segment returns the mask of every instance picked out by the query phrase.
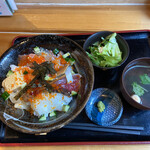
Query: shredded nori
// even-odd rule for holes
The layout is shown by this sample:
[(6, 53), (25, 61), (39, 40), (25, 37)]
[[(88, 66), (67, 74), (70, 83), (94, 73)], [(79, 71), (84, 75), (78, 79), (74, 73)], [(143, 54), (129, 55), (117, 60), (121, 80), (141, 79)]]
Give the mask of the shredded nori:
[(52, 74), (52, 75), (56, 73), (55, 69), (54, 68), (54, 64), (51, 62), (45, 61), (47, 62), (40, 63), (42, 64), (38, 64), (35, 62), (33, 62), (33, 67), (30, 68), (34, 69), (33, 73), (32, 74), (36, 76), (31, 80), (29, 84), (28, 84), (14, 97), (16, 100), (20, 98), (34, 83), (37, 80), (39, 80), (40, 83), (45, 86), (48, 91), (51, 92), (52, 92), (52, 88), (53, 89), (51, 85), (46, 81), (44, 79), (46, 74)]

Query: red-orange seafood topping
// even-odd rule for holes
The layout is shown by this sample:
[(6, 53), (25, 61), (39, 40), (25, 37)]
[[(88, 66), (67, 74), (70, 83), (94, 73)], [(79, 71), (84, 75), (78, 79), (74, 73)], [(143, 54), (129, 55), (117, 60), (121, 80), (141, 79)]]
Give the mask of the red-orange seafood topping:
[(66, 77), (63, 78), (57, 81), (52, 84), (52, 87), (57, 90), (60, 91), (67, 90), (65, 91), (69, 92), (73, 91), (78, 92), (81, 84), (80, 81), (81, 75), (77, 74), (76, 74), (74, 75), (73, 76), (73, 82), (68, 84), (67, 83)]
[(29, 66), (34, 62), (38, 63), (39, 64), (40, 64), (46, 61), (44, 57), (45, 56), (39, 56), (35, 54), (30, 54), (28, 55), (20, 55), (19, 57), (19, 61), (18, 66)]

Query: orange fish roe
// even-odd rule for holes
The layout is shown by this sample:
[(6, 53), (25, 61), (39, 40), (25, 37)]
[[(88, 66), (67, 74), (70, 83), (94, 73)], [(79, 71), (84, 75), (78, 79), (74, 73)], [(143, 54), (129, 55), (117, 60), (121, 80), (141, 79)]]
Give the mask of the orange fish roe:
[(7, 89), (7, 91), (9, 94), (13, 92), (12, 91), (8, 91)]
[(52, 61), (53, 65), (54, 63), (54, 68), (57, 72), (58, 71), (63, 67), (64, 67), (64, 65), (68, 63), (62, 56), (61, 54), (60, 56), (56, 58), (53, 60)]
[[(28, 67), (24, 67), (20, 66), (21, 67), (18, 67), (14, 70), (16, 71), (20, 73), (20, 74), (24, 74), (24, 77), (23, 81), (27, 83), (28, 84), (34, 77), (32, 74), (33, 71), (34, 70)], [(19, 81), (19, 78), (14, 79), (17, 81), (18, 79)], [(26, 70), (27, 74), (25, 74), (24, 73)], [(22, 80), (20, 80), (20, 81), (21, 81)], [(16, 82), (16, 84), (17, 84), (17, 83)]]
[(69, 83), (72, 83), (72, 81), (69, 81)]
[(62, 100), (64, 100), (64, 96), (63, 94)]
[(43, 52), (40, 54), (43, 56), (47, 56), (47, 54)]
[(62, 56), (62, 55), (59, 57), (61, 64), (67, 64), (68, 63)]
[(36, 98), (41, 99), (41, 100), (45, 97), (41, 94), (43, 93), (40, 93), (36, 95)]
[(45, 56), (39, 56), (35, 54), (31, 54), (27, 55), (21, 55), (19, 58), (19, 62), (18, 66), (24, 66), (32, 64), (34, 62), (38, 63), (39, 64), (40, 64), (46, 61), (44, 57)]
[(57, 107), (51, 107), (52, 110), (56, 108)]

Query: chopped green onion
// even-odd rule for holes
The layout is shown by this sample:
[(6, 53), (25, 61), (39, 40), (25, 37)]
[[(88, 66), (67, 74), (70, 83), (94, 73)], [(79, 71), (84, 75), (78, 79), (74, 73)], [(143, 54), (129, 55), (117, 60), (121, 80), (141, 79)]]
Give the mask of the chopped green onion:
[(23, 72), (24, 76), (25, 75), (29, 73), (26, 71)]
[(51, 117), (56, 116), (56, 111), (54, 111), (50, 113), (49, 116)]
[(7, 77), (8, 77), (14, 73), (12, 70), (9, 70), (6, 76)]
[(63, 112), (67, 112), (69, 110), (70, 106), (68, 105), (63, 105), (62, 110)]
[(39, 121), (45, 121), (46, 119), (45, 115), (42, 115), (39, 119)]
[(73, 96), (77, 95), (77, 92), (75, 91), (71, 91), (71, 95)]
[(59, 52), (59, 50), (58, 49), (54, 49), (53, 52), (56, 56)]
[(75, 59), (74, 58), (70, 58), (69, 61), (70, 65), (73, 65), (75, 63)]
[(71, 55), (70, 54), (70, 53), (68, 52), (61, 57), (66, 58)]
[(35, 53), (40, 53), (40, 49), (37, 45), (34, 49), (34, 53), (37, 54)]
[(10, 94), (6, 91), (1, 95), (4, 100), (7, 100), (9, 98)]

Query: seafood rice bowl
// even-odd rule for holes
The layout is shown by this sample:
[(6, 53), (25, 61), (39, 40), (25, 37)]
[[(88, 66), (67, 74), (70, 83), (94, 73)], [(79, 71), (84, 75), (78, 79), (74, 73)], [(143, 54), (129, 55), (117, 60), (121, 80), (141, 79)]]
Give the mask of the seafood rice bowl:
[(93, 88), (94, 78), (93, 66), (91, 62), (82, 48), (76, 43), (72, 40), (68, 38), (62, 36), (52, 35), (36, 35), (38, 36), (29, 37), (24, 39), (17, 44), (11, 47), (1, 56), (0, 61), (0, 80), (1, 84), (0, 93), (0, 120), (8, 126), (13, 129), (22, 132), (32, 134), (46, 133), (55, 130), (59, 129), (73, 120), (82, 110), (86, 104)]
[(18, 60), (18, 66), (11, 64), (10, 69), (2, 83), (3, 90), (2, 96), (4, 100), (10, 99), (10, 101), (14, 104), (14, 108), (23, 109), (38, 117), (40, 121), (44, 121), (48, 117), (56, 115), (58, 111), (67, 112), (70, 108), (69, 104), (73, 98), (73, 96), (77, 96), (80, 86), (80, 81), (81, 75), (75, 72), (75, 68), (73, 64), (75, 63), (75, 59), (71, 57), (69, 52), (64, 54), (63, 52), (58, 50), (59, 49), (54, 49), (53, 51), (45, 49), (41, 47), (35, 47), (33, 53), (25, 55), (19, 55)]

